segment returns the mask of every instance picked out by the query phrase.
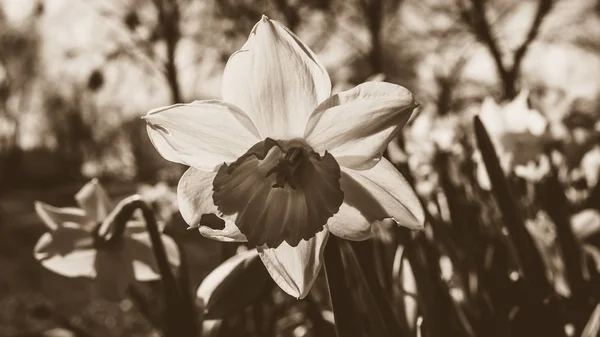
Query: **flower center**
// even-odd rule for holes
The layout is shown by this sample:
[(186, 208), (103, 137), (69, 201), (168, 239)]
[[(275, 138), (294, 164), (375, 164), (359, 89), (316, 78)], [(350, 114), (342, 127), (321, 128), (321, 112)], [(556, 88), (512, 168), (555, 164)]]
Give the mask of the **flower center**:
[(213, 200), (219, 211), (221, 216), (233, 220), (252, 246), (261, 246), (276, 247), (284, 241), (295, 247), (302, 239), (307, 240), (323, 229), (328, 219), (338, 211), (343, 199), (343, 193), (340, 187), (340, 169), (338, 164), (330, 153), (321, 156), (300, 140), (280, 142), (267, 138), (253, 146), (249, 151), (233, 163), (221, 165), (213, 182)]
[(277, 164), (267, 172), (266, 177), (275, 174), (276, 177), (275, 184), (271, 186), (274, 188), (284, 188), (286, 181), (292, 189), (296, 189), (298, 179), (296, 176), (298, 169), (306, 158), (304, 151), (300, 148), (294, 147), (287, 152), (284, 157), (279, 159)]

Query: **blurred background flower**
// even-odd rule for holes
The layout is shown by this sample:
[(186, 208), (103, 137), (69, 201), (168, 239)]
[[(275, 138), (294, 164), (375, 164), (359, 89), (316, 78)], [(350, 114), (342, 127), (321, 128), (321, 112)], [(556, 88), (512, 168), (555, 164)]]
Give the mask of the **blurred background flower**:
[[(36, 212), (50, 231), (41, 236), (34, 248), (34, 256), (46, 268), (58, 274), (68, 277), (85, 277), (95, 279), (102, 295), (111, 300), (119, 300), (123, 298), (128, 287), (135, 281), (151, 281), (160, 279), (149, 236), (142, 219), (133, 220), (126, 223), (122, 237), (115, 237), (113, 220), (116, 216), (111, 214), (114, 206), (103, 187), (94, 179), (86, 185), (76, 194), (75, 198), (80, 208), (57, 208), (37, 201), (35, 205)], [(170, 237), (164, 235), (162, 239), (171, 265), (175, 268), (179, 266), (180, 260), (178, 248)], [(102, 236), (112, 234), (111, 243)]]

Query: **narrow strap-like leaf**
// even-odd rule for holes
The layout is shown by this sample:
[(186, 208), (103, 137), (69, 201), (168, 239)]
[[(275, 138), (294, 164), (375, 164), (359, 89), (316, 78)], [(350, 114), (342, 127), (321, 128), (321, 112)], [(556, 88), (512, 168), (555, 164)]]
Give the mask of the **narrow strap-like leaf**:
[(589, 289), (583, 277), (582, 254), (582, 249), (575, 236), (570, 223), (570, 216), (566, 197), (562, 188), (555, 175), (551, 174), (539, 187), (539, 194), (544, 208), (553, 221), (556, 227), (557, 234), (556, 236), (562, 250), (567, 279), (570, 286), (573, 299), (582, 300), (589, 295)]
[(377, 277), (375, 267), (369, 259), (369, 252), (371, 249), (369, 240), (360, 242), (342, 242), (340, 245), (348, 257), (348, 265), (357, 269), (361, 276), (362, 281), (369, 292), (370, 296), (373, 300), (375, 308), (383, 320), (384, 327), (390, 336), (407, 336), (409, 331), (405, 321), (399, 321), (393, 312), (389, 298)]
[(510, 238), (514, 243), (515, 249), (522, 266), (525, 281), (528, 285), (528, 293), (538, 300), (542, 300), (548, 297), (553, 291), (551, 286), (546, 277), (546, 273), (545, 266), (530, 234), (526, 229), (524, 220), (516, 204), (509, 186), (492, 143), (486, 130), (480, 119), (476, 115), (474, 119), (475, 136), (491, 183), (492, 193), (498, 205), (507, 228), (510, 234)]
[(596, 306), (596, 307), (592, 313), (587, 323), (582, 332), (581, 337), (595, 337), (599, 335), (600, 333), (600, 304)]
[(360, 327), (358, 327), (359, 317), (352, 299), (352, 293), (348, 284), (340, 251), (338, 240), (336, 236), (330, 236), (326, 245), (324, 252), (324, 262), (328, 285), (335, 321), (335, 327), (338, 337), (357, 337), (362, 336)]

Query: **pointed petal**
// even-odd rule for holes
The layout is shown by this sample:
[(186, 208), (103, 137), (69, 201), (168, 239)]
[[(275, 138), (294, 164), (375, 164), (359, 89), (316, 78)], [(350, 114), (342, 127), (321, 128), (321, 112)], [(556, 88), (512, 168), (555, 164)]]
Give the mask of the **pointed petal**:
[(178, 104), (153, 110), (144, 117), (148, 124), (147, 130), (150, 138), (157, 151), (167, 160), (188, 165), (204, 170), (213, 170), (225, 162), (233, 161), (244, 153), (254, 144), (259, 141), (258, 132), (246, 114), (235, 106), (220, 101), (212, 100), (210, 101), (197, 101), (190, 104)]
[(495, 136), (503, 132), (506, 128), (504, 120), (501, 114), (500, 108), (493, 98), (488, 96), (484, 100), (480, 108), (480, 112), (478, 115), (480, 119), (485, 126), (488, 131)]
[(34, 248), (34, 257), (46, 268), (58, 274), (68, 277), (87, 277), (92, 278), (96, 276), (94, 264), (96, 252), (92, 245), (93, 241), (87, 232), (81, 230), (67, 225), (67, 227), (62, 227), (51, 233), (46, 233), (41, 236)]
[(249, 114), (259, 130), (263, 138), (288, 139), (301, 137), (309, 115), (318, 104), (331, 95), (331, 82), (325, 69), (317, 60), (313, 52), (282, 24), (264, 16), (253, 28), (246, 44), (228, 60), (223, 77), (222, 95), (224, 100), (234, 104)]
[(114, 207), (114, 205), (110, 199), (106, 190), (102, 186), (97, 179), (93, 179), (81, 188), (74, 197), (77, 203), (86, 213), (89, 218), (94, 221), (99, 222), (103, 221), (109, 213)]
[(35, 203), (35, 210), (37, 214), (47, 227), (51, 230), (55, 230), (62, 226), (62, 225), (67, 222), (81, 225), (89, 221), (85, 213), (82, 209), (74, 208), (59, 208), (37, 201)]
[[(382, 220), (388, 218), (393, 218), (400, 225), (415, 230), (424, 228), (424, 212), (418, 199), (411, 186), (390, 162), (383, 157), (380, 162), (371, 169), (359, 171), (343, 168), (341, 182), (345, 196), (344, 201), (348, 206), (355, 208), (366, 221)], [(333, 233), (343, 231), (338, 227), (345, 225), (341, 223), (333, 223), (329, 226)], [(353, 212), (356, 223), (361, 222), (357, 212)]]
[(383, 82), (368, 82), (333, 96), (319, 105), (311, 115), (304, 134), (307, 141), (317, 152), (322, 153), (327, 150), (334, 156), (341, 166), (349, 167), (355, 169), (367, 169), (374, 166), (381, 157), (388, 144), (406, 123), (417, 105), (411, 93), (405, 88), (394, 84)]
[[(208, 217), (207, 214), (220, 214), (213, 201), (213, 181), (217, 173), (202, 171), (191, 167), (184, 173), (179, 182), (177, 190), (178, 205), (183, 218), (187, 224), (194, 227), (199, 225), (199, 230), (202, 235), (209, 238), (221, 241), (226, 241), (245, 242), (246, 238), (239, 230), (233, 221), (226, 219), (216, 219), (216, 217)], [(219, 220), (224, 221), (224, 227), (219, 229)]]
[(258, 250), (261, 258), (273, 280), (278, 284), (280, 288), (290, 295), (299, 299), (304, 298), (308, 293), (317, 277), (323, 262), (323, 253), (329, 233), (326, 228), (307, 241), (303, 239), (297, 247), (292, 247), (284, 241), (278, 248), (259, 247)]

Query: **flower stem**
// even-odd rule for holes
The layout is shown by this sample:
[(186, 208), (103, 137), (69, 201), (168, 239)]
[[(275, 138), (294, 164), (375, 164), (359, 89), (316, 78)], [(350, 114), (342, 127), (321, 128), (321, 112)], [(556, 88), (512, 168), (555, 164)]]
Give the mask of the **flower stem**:
[(330, 296), (335, 320), (335, 327), (338, 337), (350, 337), (361, 336), (360, 330), (357, 325), (358, 317), (352, 298), (352, 294), (348, 285), (344, 270), (338, 239), (334, 236), (330, 236), (324, 252), (325, 269)]
[(166, 328), (165, 335), (177, 337), (195, 337), (197, 334), (194, 314), (183, 304), (186, 301), (181, 297), (189, 292), (187, 290), (179, 289), (177, 281), (170, 266), (155, 215), (150, 206), (138, 195), (134, 195), (123, 200), (117, 206), (118, 211), (113, 213), (116, 214), (113, 221), (107, 226), (107, 220), (99, 230), (100, 234), (106, 237), (108, 242), (119, 240), (126, 227), (126, 223), (137, 209), (141, 210), (151, 242), (158, 269), (163, 287), (166, 304)]

